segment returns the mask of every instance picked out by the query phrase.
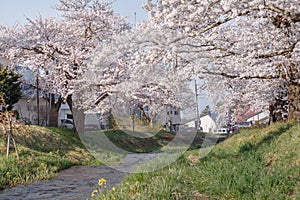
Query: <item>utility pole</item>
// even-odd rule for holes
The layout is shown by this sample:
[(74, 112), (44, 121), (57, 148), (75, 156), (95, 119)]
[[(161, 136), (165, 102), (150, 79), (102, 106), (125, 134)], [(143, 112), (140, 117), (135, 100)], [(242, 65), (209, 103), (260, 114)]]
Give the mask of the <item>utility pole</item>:
[(195, 90), (196, 104), (196, 116), (197, 114), (196, 119), (197, 119), (196, 130), (198, 131), (200, 127), (199, 109), (198, 98), (197, 83), (196, 79), (194, 80), (195, 86)]
[(39, 101), (39, 76), (37, 71), (36, 82), (36, 86), (37, 86), (36, 90), (37, 102), (36, 101), (37, 105), (37, 123), (39, 127), (40, 124), (40, 119), (39, 106), (40, 102)]
[(45, 94), (46, 102), (46, 111), (45, 109), (46, 113), (46, 120), (45, 125), (48, 126), (49, 125), (48, 122), (49, 117), (48, 119), (49, 110), (47, 109), (49, 109), (48, 102), (48, 92), (47, 90)]
[(134, 12), (134, 17), (135, 23), (134, 21), (135, 25), (134, 25), (136, 29), (137, 27), (137, 14), (138, 13)]

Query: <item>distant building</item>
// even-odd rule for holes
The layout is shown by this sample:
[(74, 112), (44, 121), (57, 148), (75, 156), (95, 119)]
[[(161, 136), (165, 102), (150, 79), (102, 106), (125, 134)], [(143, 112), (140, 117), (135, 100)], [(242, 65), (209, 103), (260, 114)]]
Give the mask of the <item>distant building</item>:
[(217, 128), (216, 119), (216, 114), (212, 113), (208, 113), (210, 114), (200, 117), (200, 127), (202, 128), (203, 132), (204, 132), (208, 133), (213, 131), (213, 130)]
[(73, 121), (73, 116), (70, 108), (68, 104), (66, 103), (62, 103), (60, 106), (58, 113), (58, 127), (61, 127), (62, 126), (61, 122), (62, 124), (62, 120), (67, 119), (69, 119)]
[(195, 119), (191, 119), (193, 120), (190, 120), (186, 122), (183, 124), (185, 129), (186, 128), (193, 130), (196, 130), (197, 124), (197, 120)]
[(177, 108), (172, 106), (167, 106), (166, 109), (166, 126), (166, 130), (171, 130), (169, 131), (175, 132), (179, 131), (179, 129), (181, 122), (180, 109)]
[(39, 97), (39, 118), (38, 115), (37, 102), (37, 98), (35, 97), (29, 98), (25, 96), (26, 97), (22, 97), (14, 106), (14, 110), (17, 110), (19, 114), (20, 119), (25, 122), (29, 124), (38, 125), (38, 117), (39, 119), (39, 125), (46, 125), (47, 123), (47, 111), (48, 103), (46, 99), (42, 97)]
[(247, 118), (246, 122), (251, 122), (253, 124), (257, 122), (259, 122), (268, 123), (269, 121), (269, 111), (263, 111), (255, 113)]
[(91, 111), (88, 111), (84, 112), (84, 119), (85, 117), (84, 125), (84, 129), (85, 131), (90, 130), (102, 130), (109, 129), (109, 121), (108, 117), (102, 118), (100, 114), (96, 112)]
[[(214, 113), (210, 113), (201, 117), (200, 118), (200, 126), (199, 128), (201, 132), (205, 132), (207, 133), (211, 132), (215, 129), (217, 128), (216, 119), (216, 115)], [(193, 119), (191, 120), (186, 122), (183, 126), (185, 129), (192, 130), (196, 130), (197, 126), (197, 119)]]
[[(15, 68), (17, 72), (21, 73), (25, 81), (22, 85), (22, 97), (14, 106), (14, 110), (18, 111), (20, 119), (24, 122), (29, 124), (38, 125), (44, 126), (49, 125), (50, 107), (49, 102), (46, 97), (47, 96), (45, 90), (39, 88), (38, 93), (36, 88), (37, 82), (36, 76), (29, 67), (16, 66)], [(44, 83), (42, 79), (38, 82)], [(39, 109), (38, 107), (39, 104)]]

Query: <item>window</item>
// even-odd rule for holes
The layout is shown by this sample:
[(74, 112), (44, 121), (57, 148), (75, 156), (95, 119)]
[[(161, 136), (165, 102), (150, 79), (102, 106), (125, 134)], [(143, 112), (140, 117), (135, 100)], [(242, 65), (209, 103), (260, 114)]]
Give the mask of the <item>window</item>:
[(179, 112), (178, 111), (174, 111), (174, 115), (179, 115)]
[(73, 115), (71, 114), (67, 114), (66, 117), (68, 119), (73, 119)]

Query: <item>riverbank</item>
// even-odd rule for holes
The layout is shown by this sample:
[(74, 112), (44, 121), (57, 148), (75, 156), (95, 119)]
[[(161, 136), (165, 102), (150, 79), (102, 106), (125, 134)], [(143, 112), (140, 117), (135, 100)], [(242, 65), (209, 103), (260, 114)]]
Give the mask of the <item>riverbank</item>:
[[(11, 147), (11, 153), (8, 159), (6, 156), (6, 138), (0, 134), (0, 189), (20, 185), (25, 185), (43, 180), (47, 180), (56, 177), (58, 172), (73, 166), (79, 166), (101, 165), (101, 158), (106, 158), (110, 155), (112, 162), (108, 164), (118, 164), (126, 155), (120, 154), (114, 155), (110, 152), (101, 151), (100, 155), (93, 152), (94, 147), (98, 148), (103, 146), (102, 140), (96, 137), (104, 134), (116, 145), (127, 151), (135, 153), (144, 153), (157, 151), (173, 139), (176, 134), (166, 133), (161, 131), (155, 136), (148, 138), (133, 137), (119, 130), (109, 130), (99, 133), (93, 133), (86, 137), (81, 136), (81, 138), (71, 130), (51, 127), (27, 126), (19, 125), (13, 132), (19, 151), (20, 159), (17, 159), (12, 145)], [(190, 148), (197, 148), (201, 143), (202, 134), (198, 134)], [(92, 153), (88, 152), (82, 142), (82, 138), (90, 140), (86, 145)], [(97, 155), (98, 160), (93, 157)]]
[(108, 191), (96, 195), (95, 199), (172, 199), (281, 199), (300, 199), (300, 135), (300, 122), (288, 122), (286, 123), (279, 123), (263, 129), (254, 129), (244, 130), (221, 143), (215, 146), (208, 156), (199, 159), (199, 155), (203, 150), (198, 150), (188, 151), (175, 162), (168, 166), (154, 172), (135, 174), (125, 179), (122, 184), (113, 190)]
[(23, 126), (19, 125), (13, 132), (19, 151), (20, 158), (19, 161), (16, 157), (13, 147), (11, 147), (9, 158), (6, 157), (6, 139), (1, 133), (0, 138), (0, 189), (2, 189), (18, 185), (24, 185), (38, 181), (52, 178), (56, 176), (58, 171), (77, 165), (90, 165), (101, 164), (87, 151), (77, 135), (72, 130), (66, 129), (61, 129), (49, 127), (27, 126)]

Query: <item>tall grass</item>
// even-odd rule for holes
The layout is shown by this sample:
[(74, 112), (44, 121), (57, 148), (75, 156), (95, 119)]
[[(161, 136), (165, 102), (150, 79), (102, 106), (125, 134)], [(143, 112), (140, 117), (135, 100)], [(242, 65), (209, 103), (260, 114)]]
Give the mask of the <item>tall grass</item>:
[(6, 159), (6, 146), (5, 138), (1, 136), (0, 145), (0, 189), (21, 184), (27, 184), (35, 181), (47, 179), (54, 177), (58, 171), (65, 169), (73, 165), (80, 165), (97, 163), (93, 157), (86, 150), (76, 134), (74, 134), (71, 130), (46, 127), (46, 128), (34, 126), (26, 127), (28, 126), (22, 126), (14, 130), (14, 134), (19, 150), (20, 160), (17, 160), (13, 153)]
[(300, 199), (300, 124), (296, 122), (289, 122), (274, 125), (263, 129), (244, 130), (240, 133), (217, 145), (209, 155), (199, 161), (194, 161), (189, 157), (200, 155), (198, 150), (189, 151), (174, 163), (160, 170), (149, 173), (135, 174), (125, 179), (122, 184), (113, 191), (108, 191), (95, 198), (98, 199), (239, 199)]

